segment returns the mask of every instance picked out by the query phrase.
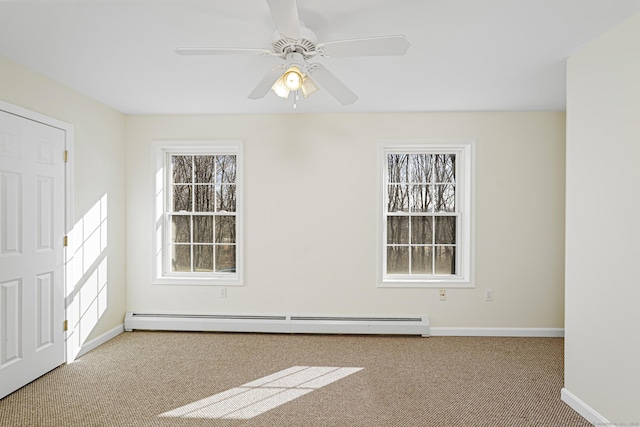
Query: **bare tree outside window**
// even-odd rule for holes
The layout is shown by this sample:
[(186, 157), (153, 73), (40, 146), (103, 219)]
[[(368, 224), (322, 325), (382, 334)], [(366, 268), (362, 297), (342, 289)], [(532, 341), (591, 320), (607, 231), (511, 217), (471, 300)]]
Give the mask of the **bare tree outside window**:
[(386, 274), (401, 275), (457, 275), (456, 267), (457, 227), (459, 215), (456, 204), (456, 154), (450, 153), (436, 154), (426, 153), (401, 153), (387, 154), (386, 193)]
[(169, 240), (171, 263), (170, 271), (178, 273), (234, 273), (236, 269), (236, 163), (237, 159), (235, 155), (169, 155), (171, 184), (169, 218), (170, 239)]

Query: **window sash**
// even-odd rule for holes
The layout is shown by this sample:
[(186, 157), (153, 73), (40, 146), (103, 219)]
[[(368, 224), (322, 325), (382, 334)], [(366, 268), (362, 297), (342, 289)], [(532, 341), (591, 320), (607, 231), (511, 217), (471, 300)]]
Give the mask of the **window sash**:
[[(461, 213), (393, 213), (387, 212), (385, 221), (386, 235), (385, 239), (386, 253), (384, 268), (384, 272), (387, 277), (393, 276), (403, 278), (409, 276), (413, 278), (418, 278), (423, 277), (428, 278), (457, 276), (460, 269), (459, 256), (454, 256), (453, 273), (437, 273), (439, 269), (437, 265), (438, 259), (438, 248), (448, 248), (452, 249), (454, 254), (458, 254), (459, 240), (459, 233), (461, 217)], [(407, 248), (408, 254), (406, 273), (389, 273), (388, 253), (391, 248)], [(393, 218), (407, 218), (408, 236), (400, 242), (389, 242), (389, 220)], [(422, 273), (414, 273), (414, 265), (413, 248), (422, 248), (431, 249), (430, 264), (431, 264), (430, 273), (426, 272)], [(448, 241), (442, 241), (442, 238), (438, 239), (438, 230), (435, 224), (437, 218), (451, 218), (454, 222), (454, 232), (455, 238)], [(432, 220), (429, 229), (430, 238), (428, 242), (416, 242), (414, 236), (419, 233), (414, 231), (414, 218), (424, 218)]]
[[(154, 206), (155, 210), (154, 231), (156, 252), (154, 257), (153, 284), (184, 284), (233, 286), (242, 284), (242, 145), (240, 141), (212, 142), (154, 142), (156, 163)], [(185, 156), (191, 165), (185, 165), (186, 174), (174, 177), (173, 157)], [(184, 203), (174, 203), (177, 187), (188, 188), (190, 195)], [(182, 238), (172, 237), (174, 222), (180, 217), (184, 219)], [(197, 191), (208, 187), (213, 191), (200, 193), (206, 203), (198, 205)], [(184, 256), (180, 266), (175, 266), (173, 262), (177, 255), (176, 251), (181, 251)], [(196, 168), (204, 164), (209, 168), (197, 174)], [(234, 219), (228, 222), (218, 222), (225, 218)], [(211, 218), (211, 224), (204, 218)], [(215, 170), (210, 166), (215, 162)], [(198, 229), (202, 235), (197, 235)]]
[[(235, 260), (237, 260), (237, 245), (212, 242), (212, 248), (211, 271), (199, 271), (195, 264), (199, 260), (196, 256), (197, 247), (209, 246), (208, 242), (194, 242), (194, 217), (206, 217), (211, 216), (214, 220), (218, 217), (227, 216), (235, 218), (235, 214), (219, 210), (219, 200), (222, 188), (236, 188), (235, 173), (232, 182), (219, 171), (218, 156), (234, 156), (227, 153), (218, 155), (215, 151), (200, 153), (167, 152), (166, 167), (169, 172), (166, 175), (168, 192), (167, 193), (165, 211), (165, 229), (167, 233), (164, 244), (165, 252), (164, 275), (168, 277), (188, 277), (192, 276), (211, 277), (223, 277), (236, 272)], [(173, 217), (184, 217), (189, 218), (189, 242), (175, 242), (170, 234), (174, 231), (172, 221)], [(234, 248), (232, 257), (234, 261), (233, 270), (222, 272), (216, 268), (216, 258), (219, 252), (215, 246), (224, 247), (230, 246)], [(190, 158), (190, 179), (184, 176), (178, 182), (174, 182), (175, 174), (175, 157), (185, 157)], [(198, 188), (208, 188), (213, 187), (212, 210), (202, 210), (202, 206), (198, 206), (196, 194)], [(188, 210), (175, 210), (176, 204), (174, 200), (176, 187), (191, 189)], [(198, 165), (203, 161), (197, 162), (200, 157), (212, 157), (213, 169), (208, 183), (198, 175)], [(184, 265), (181, 272), (176, 264), (175, 254), (179, 248), (184, 252), (187, 248), (189, 264), (186, 270)], [(236, 219), (234, 235), (237, 235), (238, 222)], [(237, 165), (237, 157), (234, 161)]]
[[(473, 152), (473, 143), (469, 141), (442, 141), (433, 143), (422, 141), (383, 141), (380, 145), (380, 153), (382, 197), (382, 220), (380, 236), (380, 286), (440, 286), (445, 285), (455, 287), (469, 286), (472, 282), (471, 247), (471, 182), (470, 177)], [(452, 186), (454, 194), (453, 201), (440, 206), (440, 210), (430, 202), (422, 205), (405, 201), (400, 209), (390, 211), (389, 195), (391, 186), (402, 186), (410, 192), (410, 186), (419, 186), (434, 188), (438, 186)], [(448, 154), (455, 155), (455, 163), (441, 168), (439, 173), (423, 168), (420, 173), (412, 173), (409, 166), (405, 171), (395, 172), (391, 178), (390, 155), (413, 156), (416, 162), (428, 157)], [(455, 241), (438, 243), (435, 239), (436, 228), (433, 224), (440, 218), (455, 218)], [(427, 242), (415, 241), (413, 225), (414, 218), (431, 218), (431, 240)], [(389, 222), (395, 218), (407, 218), (408, 228), (402, 242), (390, 240), (389, 231)], [(390, 248), (396, 249), (402, 252), (402, 269), (390, 272)], [(441, 253), (441, 257), (446, 256), (455, 258), (452, 266), (437, 265), (439, 259), (436, 255), (439, 250), (450, 254)], [(452, 274), (443, 273), (444, 266), (452, 270)], [(454, 177), (441, 172), (445, 169), (454, 173)], [(441, 179), (437, 179), (434, 175), (440, 175)]]
[[(230, 214), (226, 213), (222, 214), (207, 212), (181, 212), (177, 213), (167, 212), (165, 215), (165, 225), (168, 235), (173, 234), (174, 229), (172, 221), (174, 217), (184, 217), (189, 218), (189, 226), (188, 241), (176, 241), (172, 236), (167, 239), (165, 243), (166, 248), (165, 263), (165, 272), (166, 276), (187, 277), (193, 275), (205, 277), (215, 275), (226, 275), (237, 272), (236, 261), (238, 256), (237, 251), (238, 245), (236, 240), (238, 223), (235, 214)], [(194, 217), (204, 217), (213, 219), (211, 237), (211, 241), (199, 241), (196, 239), (195, 224)], [(211, 271), (199, 271), (195, 264), (197, 259), (194, 253), (198, 247), (212, 247), (212, 253)], [(216, 241), (216, 236), (218, 228), (218, 220), (222, 218), (234, 218), (233, 234), (233, 241)], [(189, 271), (177, 271), (173, 264), (175, 259), (170, 255), (179, 247), (188, 248), (189, 252)], [(218, 260), (219, 251), (228, 250), (229, 247), (233, 247), (233, 266), (224, 263), (224, 268), (219, 269)]]

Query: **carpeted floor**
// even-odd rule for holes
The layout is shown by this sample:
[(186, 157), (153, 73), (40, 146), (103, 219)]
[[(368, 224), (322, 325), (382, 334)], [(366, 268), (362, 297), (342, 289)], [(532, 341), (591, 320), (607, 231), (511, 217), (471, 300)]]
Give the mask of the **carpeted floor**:
[[(56, 369), (0, 401), (0, 426), (226, 426), (350, 426), (505, 426), (586, 427), (591, 425), (559, 399), (563, 384), (563, 340), (558, 338), (420, 337), (374, 336), (241, 334), (167, 332), (132, 332), (122, 334), (74, 362)], [(363, 369), (250, 419), (187, 418), (162, 414), (294, 366), (358, 367)]]

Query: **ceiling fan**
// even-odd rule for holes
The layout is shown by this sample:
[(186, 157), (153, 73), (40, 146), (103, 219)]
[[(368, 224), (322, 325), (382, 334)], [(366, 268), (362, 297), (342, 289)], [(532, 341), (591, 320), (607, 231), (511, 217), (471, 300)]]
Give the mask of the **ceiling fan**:
[(252, 48), (199, 47), (181, 47), (174, 51), (181, 55), (242, 55), (275, 56), (284, 59), (284, 63), (271, 69), (249, 95), (249, 99), (260, 99), (267, 95), (270, 89), (283, 98), (287, 98), (292, 90), (296, 96), (300, 90), (305, 98), (322, 88), (344, 105), (352, 104), (358, 99), (357, 95), (321, 64), (306, 62), (317, 56), (329, 58), (338, 57), (382, 56), (401, 55), (405, 54), (410, 44), (404, 35), (395, 35), (342, 40), (319, 43), (316, 34), (300, 21), (296, 0), (267, 0), (268, 5), (277, 29), (272, 36), (272, 49)]

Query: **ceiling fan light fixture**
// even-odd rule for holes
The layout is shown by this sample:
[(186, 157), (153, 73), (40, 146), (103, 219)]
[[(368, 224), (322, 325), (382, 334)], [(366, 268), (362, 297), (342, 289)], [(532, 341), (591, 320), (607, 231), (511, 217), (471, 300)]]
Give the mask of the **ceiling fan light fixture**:
[(278, 96), (282, 98), (288, 98), (290, 91), (290, 89), (285, 85), (283, 76), (280, 76), (272, 86), (271, 88), (275, 93)]
[(319, 88), (315, 82), (309, 77), (305, 75), (302, 82), (301, 88), (304, 98), (306, 98), (319, 90)]
[(294, 65), (288, 68), (276, 81), (272, 86), (272, 90), (276, 93), (277, 96), (284, 98), (288, 98), (290, 91), (296, 91), (301, 89), (307, 76), (301, 71), (299, 67)]
[(304, 77), (300, 69), (296, 66), (292, 66), (282, 75), (284, 85), (290, 90), (299, 90), (302, 86)]

